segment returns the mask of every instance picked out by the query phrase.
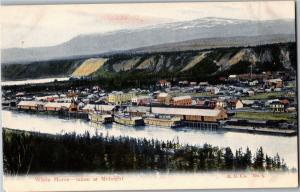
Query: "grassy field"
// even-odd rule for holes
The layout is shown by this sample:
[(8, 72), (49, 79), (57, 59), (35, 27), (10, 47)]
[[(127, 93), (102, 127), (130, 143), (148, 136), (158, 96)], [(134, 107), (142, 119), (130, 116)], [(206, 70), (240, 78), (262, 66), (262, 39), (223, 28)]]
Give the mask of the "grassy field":
[(258, 93), (253, 96), (243, 97), (241, 98), (244, 99), (251, 99), (255, 100), (253, 99), (259, 100), (274, 99), (279, 98), (285, 95), (285, 93), (283, 92), (269, 92), (267, 93)]
[(286, 120), (290, 122), (296, 120), (296, 114), (294, 113), (282, 113), (264, 112), (236, 112), (233, 118), (240, 119), (257, 120)]

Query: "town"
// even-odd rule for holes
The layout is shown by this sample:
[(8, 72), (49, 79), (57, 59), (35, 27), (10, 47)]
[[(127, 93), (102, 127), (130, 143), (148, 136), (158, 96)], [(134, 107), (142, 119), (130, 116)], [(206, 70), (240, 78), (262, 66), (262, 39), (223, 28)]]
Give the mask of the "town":
[(93, 123), (105, 124), (114, 122), (120, 124), (131, 126), (141, 126), (148, 125), (174, 128), (187, 127), (197, 129), (234, 131), (288, 136), (297, 134), (297, 115), (296, 80), (281, 72), (264, 72), (261, 74), (244, 74), (236, 75), (232, 74), (227, 77), (220, 78), (221, 84), (211, 84), (208, 82), (185, 81), (171, 82), (164, 79), (158, 80), (154, 86), (155, 90), (148, 90), (137, 88), (127, 90), (107, 92), (99, 85), (87, 86), (82, 86), (64, 91), (36, 93), (17, 91), (16, 87), (4, 87), (3, 91), (2, 104), (3, 109), (15, 110), (28, 112), (62, 116), (89, 120)]

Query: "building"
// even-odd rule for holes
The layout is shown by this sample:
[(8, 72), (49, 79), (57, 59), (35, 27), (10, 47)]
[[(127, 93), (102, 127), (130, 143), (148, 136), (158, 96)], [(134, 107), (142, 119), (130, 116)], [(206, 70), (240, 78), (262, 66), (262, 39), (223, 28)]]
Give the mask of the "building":
[(269, 79), (268, 81), (267, 79), (267, 83), (270, 87), (277, 88), (282, 88), (283, 86), (283, 81), (280, 79)]
[(132, 104), (139, 105), (146, 105), (150, 103), (151, 99), (151, 97), (149, 96), (135, 96), (137, 97), (133, 97), (131, 100)]
[(133, 93), (127, 93), (119, 92), (115, 92), (108, 95), (108, 102), (113, 104), (118, 105), (125, 103), (126, 103), (132, 100), (133, 97), (135, 97), (135, 94)]
[(192, 97), (190, 96), (180, 96), (176, 97), (173, 97), (170, 102), (172, 104), (170, 105), (177, 106), (188, 106), (192, 105)]
[(171, 96), (167, 93), (159, 93), (157, 96), (157, 102), (163, 104), (169, 104), (171, 99)]
[(259, 82), (256, 80), (252, 81), (250, 81), (249, 84), (251, 86), (256, 86)]
[(170, 87), (171, 85), (171, 83), (166, 80), (161, 80), (157, 82), (157, 86), (164, 87)]
[(57, 95), (51, 95), (49, 96), (45, 96), (47, 101), (50, 102), (51, 102), (55, 101), (59, 99), (59, 96)]
[(190, 86), (196, 86), (197, 84), (197, 82), (190, 82)]
[(238, 109), (243, 108), (243, 102), (242, 104), (241, 100), (237, 99), (232, 99), (228, 100), (228, 108), (233, 109)]
[(271, 103), (270, 104), (269, 106), (271, 111), (274, 112), (285, 112), (285, 108), (284, 104), (283, 104), (279, 102), (276, 101)]
[(218, 87), (207, 87), (206, 86), (205, 91), (212, 95), (214, 95), (218, 94), (220, 90), (219, 89)]
[(250, 96), (254, 96), (255, 94), (255, 92), (251, 90), (249, 90), (248, 92), (247, 90), (247, 95)]
[(199, 86), (203, 87), (201, 86), (208, 86), (210, 84), (207, 82), (200, 82), (199, 85)]
[(92, 104), (88, 104), (86, 105), (82, 108), (83, 113), (84, 112), (87, 113), (96, 111), (100, 111), (102, 113), (108, 114), (112, 114), (114, 109), (117, 107), (114, 105), (106, 105)]
[(217, 101), (215, 100), (199, 100), (199, 98), (196, 102), (196, 105), (200, 108), (205, 108), (214, 109), (216, 107)]
[(126, 112), (127, 112), (132, 116), (142, 116), (148, 113), (150, 113), (151, 109), (150, 107), (142, 106), (129, 106), (126, 108)]
[(185, 86), (189, 85), (189, 81), (185, 80), (184, 81), (180, 81), (177, 83), (181, 86)]
[(44, 109), (47, 111), (59, 111), (63, 110), (70, 111), (77, 111), (77, 104), (75, 102), (71, 103), (61, 103), (53, 102), (49, 102), (44, 105)]
[(44, 110), (44, 104), (43, 102), (35, 101), (21, 101), (17, 104), (17, 108), (23, 110), (30, 110), (39, 111), (37, 110), (41, 111)]
[(230, 75), (228, 77), (229, 80), (238, 80), (238, 76), (234, 74)]
[(253, 105), (254, 103), (255, 105), (255, 100), (242, 100), (243, 105), (249, 107)]
[(193, 121), (212, 122), (218, 122), (216, 121), (227, 119), (227, 114), (225, 110), (223, 109), (206, 109), (186, 108), (176, 108), (158, 107), (152, 107), (152, 113), (162, 116), (173, 116), (178, 117), (182, 120), (187, 121)]
[(216, 102), (216, 107), (221, 108), (226, 108), (227, 107), (227, 103), (222, 99), (217, 99)]

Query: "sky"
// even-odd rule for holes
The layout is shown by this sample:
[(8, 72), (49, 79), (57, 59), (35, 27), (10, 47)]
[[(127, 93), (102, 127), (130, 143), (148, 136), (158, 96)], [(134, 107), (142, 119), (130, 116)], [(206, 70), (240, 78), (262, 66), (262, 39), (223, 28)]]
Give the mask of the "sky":
[(112, 32), (118, 30), (139, 28), (164, 23), (192, 20), (207, 17), (214, 17), (255, 20), (288, 19), (295, 19), (295, 10), (293, 1), (275, 1), (263, 2), (209, 2), (187, 3), (150, 3), (128, 4), (95, 4), (73, 5), (32, 5), (10, 6), (1, 6), (0, 16), (1, 32), (1, 49), (17, 47), (22, 48), (52, 46), (65, 42), (81, 34), (102, 33)]

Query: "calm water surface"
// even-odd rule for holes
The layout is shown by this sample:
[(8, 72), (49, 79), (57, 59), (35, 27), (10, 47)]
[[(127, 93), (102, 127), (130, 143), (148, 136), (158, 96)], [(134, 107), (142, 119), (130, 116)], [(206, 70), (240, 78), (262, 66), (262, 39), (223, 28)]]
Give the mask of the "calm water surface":
[(36, 79), (32, 79), (16, 81), (1, 81), (1, 85), (4, 86), (13, 85), (17, 85), (34, 84), (45, 83), (54, 82), (55, 80), (60, 81), (65, 81), (70, 79), (67, 77), (62, 77), (60, 78), (50, 78)]
[(270, 155), (274, 155), (277, 153), (284, 159), (288, 166), (297, 168), (297, 136), (289, 137), (262, 135), (243, 133), (230, 132), (210, 131), (196, 130), (185, 128), (175, 130), (168, 128), (150, 126), (138, 127), (137, 128), (115, 124), (104, 126), (97, 126), (89, 122), (77, 119), (57, 119), (59, 117), (24, 113), (2, 110), (2, 126), (8, 128), (54, 134), (61, 134), (75, 132), (78, 134), (82, 134), (88, 131), (93, 136), (96, 132), (111, 136), (126, 136), (138, 138), (142, 138), (164, 140), (173, 140), (185, 144), (198, 145), (200, 146), (206, 143), (216, 146), (223, 147), (230, 147), (234, 150), (242, 147), (244, 151), (248, 145), (253, 153), (255, 152), (258, 147), (263, 146), (264, 152)]

